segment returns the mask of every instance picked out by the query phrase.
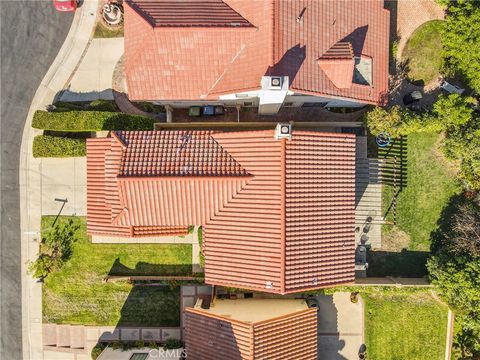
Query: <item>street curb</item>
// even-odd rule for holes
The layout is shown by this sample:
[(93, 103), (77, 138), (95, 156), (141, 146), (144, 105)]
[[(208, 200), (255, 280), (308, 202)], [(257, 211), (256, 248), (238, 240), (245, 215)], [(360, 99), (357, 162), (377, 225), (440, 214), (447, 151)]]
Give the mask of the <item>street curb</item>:
[(63, 89), (68, 80), (77, 67), (91, 40), (96, 19), (98, 4), (98, 0), (87, 0), (76, 12), (69, 32), (59, 52), (40, 84), (31, 103), (23, 131), (20, 155), (19, 177), (20, 209), (22, 292), (22, 341), (23, 359), (43, 360), (42, 323), (42, 291), (41, 284), (27, 274), (27, 262), (35, 259), (38, 251), (38, 242), (40, 229), (41, 201), (41, 194), (35, 191), (35, 186), (41, 184), (41, 160), (33, 158), (31, 146), (32, 138), (39, 132), (31, 127), (31, 121), (34, 113), (38, 108), (43, 108), (54, 100), (56, 94)]

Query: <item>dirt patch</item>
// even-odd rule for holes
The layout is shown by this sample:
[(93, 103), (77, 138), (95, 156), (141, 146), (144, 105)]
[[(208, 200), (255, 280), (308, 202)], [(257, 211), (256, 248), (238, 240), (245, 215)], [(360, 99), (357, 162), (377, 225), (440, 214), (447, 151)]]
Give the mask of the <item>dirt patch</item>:
[(394, 225), (390, 230), (382, 234), (382, 246), (381, 251), (399, 252), (403, 249), (407, 249), (410, 243), (410, 239), (409, 235)]

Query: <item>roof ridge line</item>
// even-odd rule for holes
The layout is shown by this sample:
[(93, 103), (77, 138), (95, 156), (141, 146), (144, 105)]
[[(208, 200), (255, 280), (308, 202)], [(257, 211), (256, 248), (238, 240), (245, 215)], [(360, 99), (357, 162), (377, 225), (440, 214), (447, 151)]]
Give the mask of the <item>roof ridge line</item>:
[(281, 184), (281, 188), (280, 192), (281, 196), (281, 201), (280, 224), (281, 228), (280, 235), (280, 263), (281, 269), (280, 288), (280, 292), (283, 293), (286, 291), (285, 285), (286, 281), (285, 277), (286, 277), (285, 271), (286, 263), (286, 143), (287, 139), (283, 138), (281, 141), (281, 174), (280, 178)]

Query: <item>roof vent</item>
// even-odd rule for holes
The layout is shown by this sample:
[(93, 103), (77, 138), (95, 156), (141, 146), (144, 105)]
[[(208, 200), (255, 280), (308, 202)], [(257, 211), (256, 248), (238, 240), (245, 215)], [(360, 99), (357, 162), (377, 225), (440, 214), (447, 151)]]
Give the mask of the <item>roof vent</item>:
[(313, 286), (317, 286), (318, 284), (318, 278), (313, 278), (312, 283)]
[(270, 89), (281, 89), (282, 87), (282, 80), (283, 80), (281, 76), (274, 76), (270, 77)]
[(292, 137), (292, 125), (288, 123), (278, 123), (275, 130), (275, 139), (278, 140), (284, 138), (289, 139), (289, 141)]
[(269, 281), (266, 281), (266, 283), (265, 288), (268, 289), (272, 289), (273, 287), (273, 282)]

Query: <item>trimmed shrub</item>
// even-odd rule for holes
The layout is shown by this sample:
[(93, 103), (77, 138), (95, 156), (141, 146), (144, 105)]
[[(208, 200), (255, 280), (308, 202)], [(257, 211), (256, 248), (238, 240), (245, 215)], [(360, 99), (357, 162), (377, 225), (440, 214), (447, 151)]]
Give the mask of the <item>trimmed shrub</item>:
[(92, 360), (96, 360), (100, 355), (106, 347), (106, 345), (101, 343), (97, 344), (92, 348), (91, 355)]
[(58, 112), (48, 112), (39, 110), (35, 112), (32, 122), (32, 127), (43, 130), (59, 131), (66, 132), (91, 132), (105, 130), (153, 130), (155, 120), (148, 117), (134, 115), (130, 115), (122, 113), (99, 111), (80, 111)]
[(111, 100), (105, 100), (99, 99), (91, 102), (88, 106), (88, 110), (95, 111), (97, 111), (118, 112), (119, 110), (115, 102)]
[(177, 349), (182, 347), (183, 345), (181, 341), (177, 339), (170, 338), (165, 341), (163, 348), (165, 350)]
[(77, 139), (56, 137), (45, 135), (37, 135), (33, 141), (33, 155), (35, 158), (48, 157), (79, 157), (86, 156), (86, 143), (85, 139)]

